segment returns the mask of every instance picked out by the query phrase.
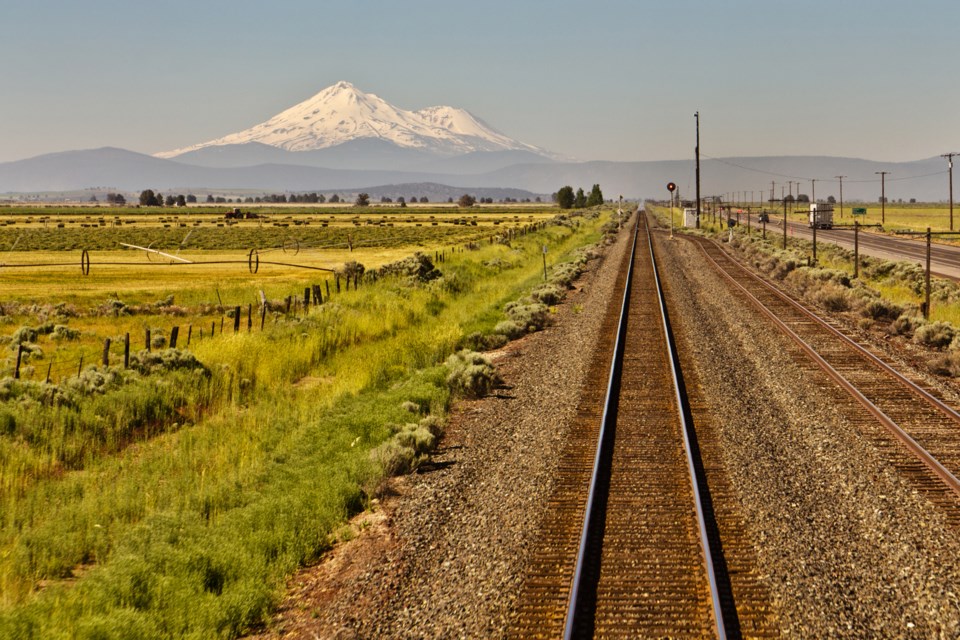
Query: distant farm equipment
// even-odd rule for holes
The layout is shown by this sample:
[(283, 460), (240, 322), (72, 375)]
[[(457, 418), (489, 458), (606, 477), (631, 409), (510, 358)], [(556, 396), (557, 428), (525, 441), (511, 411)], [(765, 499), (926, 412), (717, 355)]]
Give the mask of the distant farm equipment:
[(235, 208), (230, 211), (226, 212), (224, 217), (226, 220), (249, 219), (256, 219), (260, 217), (256, 212), (249, 211), (245, 213), (238, 208)]

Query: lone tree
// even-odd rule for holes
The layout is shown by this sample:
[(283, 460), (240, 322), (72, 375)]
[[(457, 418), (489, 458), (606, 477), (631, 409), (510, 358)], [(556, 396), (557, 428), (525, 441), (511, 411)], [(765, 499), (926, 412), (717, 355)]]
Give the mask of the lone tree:
[(463, 194), (459, 199), (458, 204), (460, 207), (467, 208), (471, 207), (475, 205), (476, 201), (475, 197), (467, 194)]
[(369, 193), (359, 193), (355, 201), (355, 206), (360, 207), (365, 207), (369, 206)]
[(598, 206), (602, 205), (604, 201), (602, 193), (600, 189), (599, 184), (594, 184), (590, 194), (587, 198), (586, 203), (586, 207), (591, 207)]
[(587, 207), (587, 201), (586, 197), (582, 188), (578, 188), (573, 204), (574, 208), (581, 209)]
[(152, 189), (147, 189), (142, 191), (139, 198), (139, 202), (141, 206), (160, 206), (163, 202), (158, 200), (157, 196)]
[(569, 209), (573, 207), (575, 200), (574, 192), (571, 186), (563, 186), (557, 193), (556, 201), (560, 209)]

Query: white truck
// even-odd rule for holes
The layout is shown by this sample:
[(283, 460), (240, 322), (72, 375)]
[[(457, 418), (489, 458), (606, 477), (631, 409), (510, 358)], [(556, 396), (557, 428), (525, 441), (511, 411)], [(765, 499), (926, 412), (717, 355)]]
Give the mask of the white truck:
[(832, 229), (833, 223), (833, 205), (826, 203), (810, 203), (809, 208), (809, 228)]

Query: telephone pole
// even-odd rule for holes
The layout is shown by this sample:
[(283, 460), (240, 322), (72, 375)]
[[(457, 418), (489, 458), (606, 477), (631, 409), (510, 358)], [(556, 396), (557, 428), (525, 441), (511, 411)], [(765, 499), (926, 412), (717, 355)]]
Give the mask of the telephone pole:
[(953, 164), (952, 157), (959, 154), (955, 152), (949, 152), (951, 153), (942, 154), (941, 157), (947, 158), (948, 162), (949, 180), (949, 187), (950, 227), (950, 231), (953, 231), (954, 227), (953, 216), (953, 185), (952, 172)]
[(881, 210), (882, 214), (881, 225), (885, 224), (885, 204), (886, 200), (885, 195), (885, 176), (891, 172), (885, 171), (878, 171), (874, 173), (881, 175)]
[(700, 180), (699, 140), (699, 111), (695, 112), (696, 128), (696, 145), (695, 149), (696, 177), (696, 228), (700, 229), (701, 203)]
[(839, 186), (840, 198), (840, 213), (839, 217), (842, 218), (843, 212), (843, 204), (842, 185), (842, 181), (845, 176), (840, 175), (835, 177), (839, 180), (840, 188)]
[(815, 192), (815, 185), (816, 179), (811, 179), (812, 190), (811, 197), (811, 203), (816, 203)]

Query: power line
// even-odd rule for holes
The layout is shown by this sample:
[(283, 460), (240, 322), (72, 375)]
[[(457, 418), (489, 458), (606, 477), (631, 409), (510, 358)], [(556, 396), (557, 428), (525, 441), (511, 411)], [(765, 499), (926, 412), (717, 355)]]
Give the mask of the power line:
[[(834, 180), (819, 178), (813, 178), (805, 176), (798, 176), (749, 167), (727, 160), (710, 156), (701, 152), (701, 156), (719, 163), (739, 168), (748, 171), (785, 178), (793, 179), (795, 181), (809, 181), (814, 180), (830, 182), (835, 182)], [(946, 174), (948, 171), (939, 171), (930, 173), (888, 179), (891, 181), (903, 181), (923, 178)], [(848, 183), (874, 183), (882, 181), (877, 179), (863, 179), (859, 180), (847, 180)]]

